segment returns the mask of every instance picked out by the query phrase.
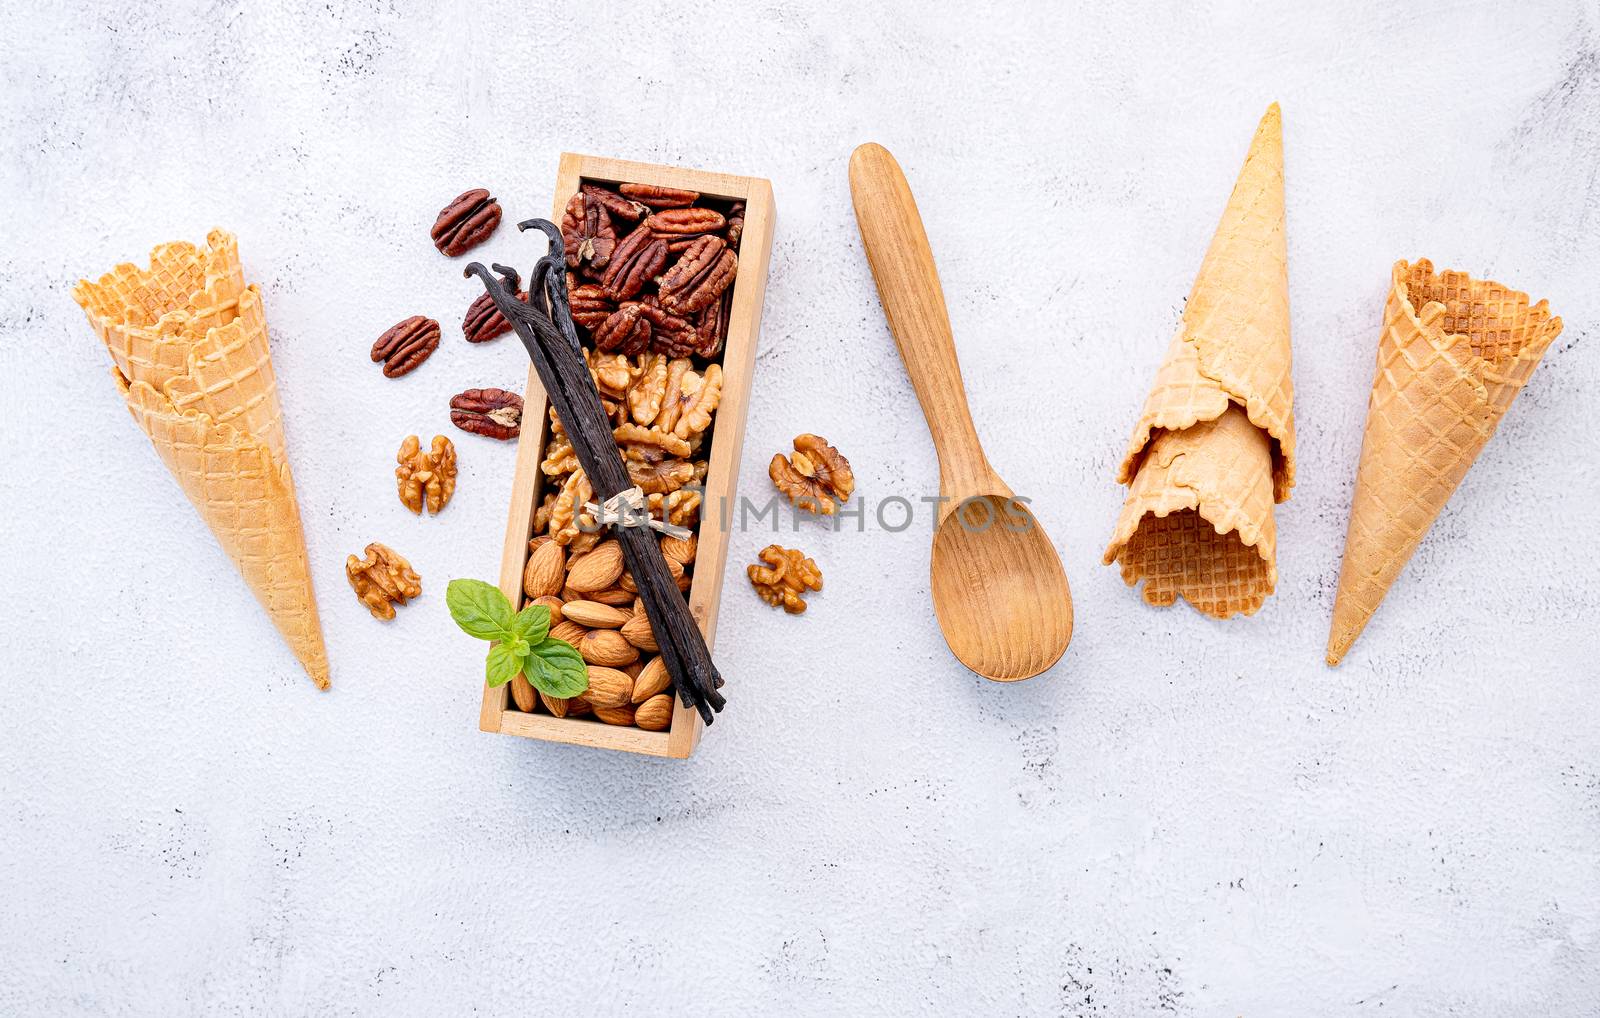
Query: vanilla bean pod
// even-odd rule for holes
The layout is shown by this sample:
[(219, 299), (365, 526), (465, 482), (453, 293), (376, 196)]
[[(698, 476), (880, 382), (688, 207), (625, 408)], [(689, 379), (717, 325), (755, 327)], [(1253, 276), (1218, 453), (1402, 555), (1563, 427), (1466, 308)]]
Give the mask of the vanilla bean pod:
[[(521, 280), (515, 270), (495, 263), (492, 273), (479, 262), (468, 265), (463, 275), (479, 277), (493, 302), (521, 339), (560, 418), (580, 464), (600, 503), (633, 486), (615, 442), (611, 427), (583, 355), (567, 302), (564, 251), (559, 229), (548, 220), (536, 219), (517, 224), (520, 230), (539, 229), (549, 240), (548, 253), (537, 262), (528, 283), (526, 303), (516, 299)], [(663, 663), (685, 705), (696, 709), (708, 725), (726, 702), (717, 689), (724, 683), (651, 531), (645, 527), (613, 527), (655, 633)]]

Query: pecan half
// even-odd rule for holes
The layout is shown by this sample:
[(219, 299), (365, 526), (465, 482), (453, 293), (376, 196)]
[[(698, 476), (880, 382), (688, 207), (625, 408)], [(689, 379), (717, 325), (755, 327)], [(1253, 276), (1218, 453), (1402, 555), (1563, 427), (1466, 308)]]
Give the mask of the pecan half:
[(574, 321), (584, 328), (592, 331), (609, 317), (617, 308), (615, 303), (608, 297), (604, 288), (597, 284), (585, 284), (569, 289), (568, 297), (570, 310)]
[(370, 355), (373, 362), (383, 362), (383, 375), (393, 378), (407, 374), (425, 361), (438, 346), (441, 336), (439, 322), (422, 316), (413, 316), (398, 323), (383, 333), (373, 345)]
[(655, 209), (678, 208), (690, 206), (699, 199), (700, 195), (695, 191), (648, 184), (624, 183), (619, 186), (619, 190), (623, 196), (633, 199)]
[(648, 339), (650, 350), (673, 358), (687, 356), (699, 347), (699, 339), (694, 324), (689, 320), (670, 313), (653, 304), (641, 304), (641, 316), (651, 325)]
[(562, 217), (561, 229), (566, 262), (569, 269), (581, 269), (590, 274), (596, 273), (605, 268), (617, 243), (615, 230), (609, 214), (602, 204), (580, 192), (571, 198)]
[(592, 337), (598, 349), (605, 351), (616, 351), (630, 356), (644, 350), (651, 338), (652, 324), (644, 316), (645, 306), (635, 301), (623, 304), (600, 325), (592, 330)]
[(681, 314), (689, 314), (699, 311), (721, 296), (735, 278), (738, 259), (719, 236), (704, 236), (695, 241), (659, 280), (660, 303), (666, 310)]
[[(492, 340), (511, 331), (511, 326), (498, 309), (489, 294), (486, 292), (473, 301), (464, 317), (462, 325), (463, 336), (468, 342), (481, 343)], [(515, 295), (518, 300), (527, 302), (527, 291), (520, 291)]]
[(712, 209), (698, 208), (672, 208), (652, 213), (645, 222), (656, 234), (675, 235), (690, 235), (716, 232), (724, 229), (727, 222), (724, 216)]
[(653, 279), (660, 274), (668, 258), (667, 240), (655, 236), (647, 226), (642, 225), (632, 232), (614, 250), (602, 281), (606, 292), (613, 300), (622, 301), (635, 296)]
[(641, 202), (635, 201), (622, 197), (615, 192), (594, 184), (584, 184), (581, 188), (581, 193), (602, 205), (614, 219), (620, 219), (626, 222), (636, 222), (649, 213), (650, 208)]
[(724, 293), (721, 298), (708, 304), (701, 312), (696, 322), (696, 330), (698, 341), (694, 353), (706, 359), (714, 359), (721, 351), (727, 337), (731, 300), (731, 290)]
[(460, 255), (488, 238), (498, 226), (502, 215), (501, 207), (487, 189), (478, 188), (463, 192), (441, 211), (431, 231), (432, 240), (440, 252), (451, 257)]
[(509, 440), (519, 437), (524, 402), (518, 394), (497, 388), (472, 388), (452, 397), (449, 404), (451, 422), (463, 430), (495, 439)]
[(742, 235), (745, 219), (745, 204), (742, 200), (733, 204), (727, 217), (726, 241), (730, 249), (737, 251)]

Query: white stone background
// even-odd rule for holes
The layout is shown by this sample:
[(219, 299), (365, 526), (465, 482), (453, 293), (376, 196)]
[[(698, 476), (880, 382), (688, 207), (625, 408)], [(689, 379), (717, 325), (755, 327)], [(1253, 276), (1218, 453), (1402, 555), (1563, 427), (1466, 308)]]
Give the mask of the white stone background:
[[(580, 4), (23, 4), (0, 9), (0, 338), (4, 433), (4, 698), (0, 713), (0, 1014), (385, 1014), (1595, 1015), (1600, 1012), (1600, 690), (1596, 626), (1600, 473), (1591, 429), (1600, 370), (1600, 13), (1588, 2), (1121, 5), (608, 2)], [(748, 492), (765, 493), (764, 462), (796, 432), (817, 430), (848, 452), (867, 497), (933, 491), (936, 462), (866, 269), (849, 203), (845, 161), (868, 138), (896, 151), (918, 196), (941, 268), (977, 426), (1003, 476), (1037, 501), (1074, 585), (1078, 630), (1063, 663), (1015, 687), (984, 683), (949, 657), (928, 610), (927, 531), (800, 534), (828, 583), (798, 620), (760, 605), (740, 574), (770, 533), (733, 537), (717, 650), (731, 704), (690, 762), (661, 761), (478, 733), (480, 645), (454, 630), (441, 597), (447, 578), (496, 574), (514, 450), (460, 434), (461, 485), (441, 518), (412, 518), (393, 497), (392, 455), (406, 432), (448, 432), (445, 398), (468, 385), (520, 386), (527, 362), (512, 340), (470, 348), (454, 328), (475, 289), (426, 240), (436, 210), (464, 187), (491, 186), (514, 218), (546, 213), (562, 149), (769, 176), (780, 212), (742, 471)], [(1261, 112), (1272, 99), (1283, 103), (1301, 484), (1280, 512), (1280, 588), (1257, 617), (1223, 623), (1147, 606), (1098, 560), (1122, 496), (1110, 475)], [(250, 275), (263, 285), (335, 687), (315, 693), (118, 402), (100, 350), (69, 296), (73, 281), (220, 223), (237, 232)], [(1421, 255), (1547, 296), (1567, 326), (1342, 669), (1321, 664), (1389, 265)], [(411, 555), (427, 593), (389, 626), (371, 620), (344, 585), (343, 556), (376, 539)], [(391, 382), (366, 361), (375, 334), (413, 312), (443, 320), (447, 340), (423, 369)], [(504, 227), (480, 253), (527, 263), (532, 247)]]

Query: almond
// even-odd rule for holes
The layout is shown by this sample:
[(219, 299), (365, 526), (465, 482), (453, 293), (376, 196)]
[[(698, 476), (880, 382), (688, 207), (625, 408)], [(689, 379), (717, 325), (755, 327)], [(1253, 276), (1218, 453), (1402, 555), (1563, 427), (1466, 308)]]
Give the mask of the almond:
[(622, 708), (595, 708), (594, 713), (595, 717), (608, 725), (627, 726), (633, 725), (635, 721), (635, 711), (630, 707)]
[(511, 690), (513, 698), (519, 710), (528, 713), (534, 713), (536, 700), (535, 691), (522, 674), (518, 674), (511, 680)]
[(548, 633), (549, 637), (563, 641), (575, 647), (579, 646), (583, 638), (588, 634), (588, 630), (574, 622), (565, 620), (560, 623), (553, 625)]
[(669, 694), (663, 693), (651, 697), (636, 708), (633, 721), (639, 728), (649, 731), (666, 731), (670, 725), (674, 708), (672, 698)]
[(630, 605), (636, 595), (619, 586), (599, 591), (588, 593), (584, 599), (618, 607), (624, 607)]
[(630, 620), (629, 613), (608, 605), (593, 601), (579, 600), (565, 603), (562, 609), (564, 618), (583, 626), (593, 629), (617, 629)]
[(659, 648), (648, 616), (641, 608), (635, 611), (620, 628), (621, 635), (631, 644), (645, 651), (656, 652)]
[(563, 621), (563, 601), (557, 596), (542, 596), (535, 599), (534, 603), (545, 606), (550, 611), (550, 626), (553, 627)]
[(638, 650), (630, 644), (616, 630), (603, 629), (589, 631), (574, 645), (587, 663), (610, 668), (618, 668), (631, 663), (638, 658)]
[(645, 662), (637, 660), (620, 669), (632, 679), (636, 679), (643, 669)]
[(593, 550), (572, 562), (567, 572), (566, 585), (575, 590), (587, 592), (604, 590), (614, 585), (623, 571), (623, 553), (620, 544), (614, 540), (608, 540), (596, 546)]
[(562, 590), (565, 573), (565, 549), (552, 541), (540, 545), (531, 553), (524, 571), (523, 586), (526, 596), (535, 599), (558, 594)]
[(564, 698), (553, 697), (540, 691), (537, 695), (549, 713), (558, 718), (564, 718), (568, 716), (571, 700)]
[(595, 709), (613, 709), (631, 706), (631, 694), (633, 683), (626, 674), (614, 668), (591, 665), (588, 669), (589, 688), (583, 695), (589, 706)]
[(631, 694), (631, 701), (636, 704), (640, 704), (668, 689), (671, 683), (663, 658), (658, 656), (651, 659), (644, 667), (640, 674), (634, 679)]

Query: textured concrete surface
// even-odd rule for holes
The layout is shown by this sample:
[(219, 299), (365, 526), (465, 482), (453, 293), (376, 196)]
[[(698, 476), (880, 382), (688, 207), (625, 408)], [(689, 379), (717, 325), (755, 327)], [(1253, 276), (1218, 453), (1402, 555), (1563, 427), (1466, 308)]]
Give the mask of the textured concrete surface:
[[(0, 1014), (545, 1014), (1592, 1015), (1600, 1012), (1599, 472), (1591, 430), (1600, 371), (1600, 17), (1590, 3), (1400, 5), (1360, 0), (1256, 12), (1241, 3), (1163, 3), (1132, 17), (1101, 5), (466, 4), (80, 5), (0, 10), (0, 382), (5, 438), (0, 736)], [(473, 290), (425, 240), (436, 209), (465, 186), (492, 186), (515, 217), (544, 213), (563, 148), (769, 176), (781, 212), (743, 474), (760, 494), (769, 455), (801, 430), (823, 432), (849, 454), (869, 497), (931, 492), (935, 461), (860, 254), (844, 173), (850, 147), (869, 138), (898, 153), (918, 194), (941, 266), (978, 426), (1001, 473), (1038, 502), (1077, 594), (1078, 637), (1050, 676), (1011, 688), (984, 684), (952, 662), (927, 610), (926, 529), (791, 535), (826, 569), (827, 590), (799, 620), (759, 605), (739, 573), (770, 533), (734, 537), (718, 644), (732, 704), (690, 763), (660, 762), (477, 733), (481, 647), (453, 630), (441, 597), (447, 578), (496, 572), (513, 451), (462, 435), (460, 491), (441, 519), (413, 519), (394, 499), (391, 456), (406, 432), (448, 432), (445, 397), (469, 385), (521, 385), (526, 362), (511, 341), (471, 349), (453, 331)], [(1110, 475), (1256, 122), (1271, 99), (1284, 106), (1302, 484), (1280, 513), (1281, 587), (1257, 618), (1224, 623), (1143, 606), (1098, 559), (1122, 497)], [(116, 400), (101, 352), (68, 296), (73, 280), (218, 223), (234, 230), (265, 294), (333, 667), (333, 693), (314, 692)], [(1389, 264), (1422, 255), (1548, 296), (1568, 327), (1343, 669), (1321, 663)], [(411, 555), (427, 594), (389, 626), (372, 621), (343, 584), (342, 557), (376, 539)], [(389, 382), (365, 358), (373, 336), (412, 312), (444, 320), (447, 342), (421, 371)], [(529, 248), (504, 229), (483, 253), (526, 262)]]

